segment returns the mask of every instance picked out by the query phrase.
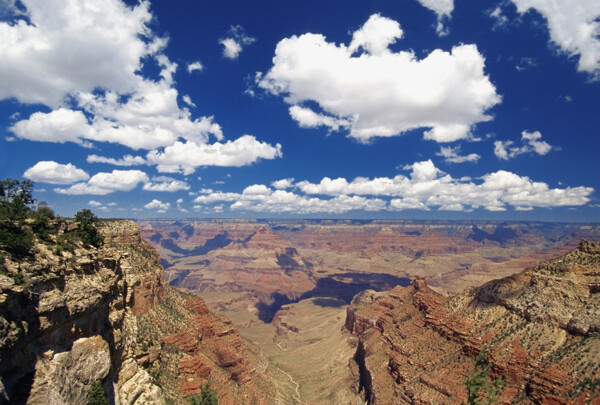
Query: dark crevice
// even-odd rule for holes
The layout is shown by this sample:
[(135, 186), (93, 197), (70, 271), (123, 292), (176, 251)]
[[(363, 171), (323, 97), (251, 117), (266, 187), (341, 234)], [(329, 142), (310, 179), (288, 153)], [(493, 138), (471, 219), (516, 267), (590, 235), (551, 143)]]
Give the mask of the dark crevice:
[[(291, 298), (286, 295), (277, 292), (272, 294), (267, 300), (262, 300), (257, 305), (259, 319), (266, 323), (270, 323), (281, 306), (292, 303), (296, 303), (305, 299), (318, 297), (325, 298), (335, 298), (340, 300), (349, 305), (354, 296), (361, 291), (368, 289), (379, 291), (387, 291), (399, 285), (404, 286), (409, 286), (411, 279), (403, 277), (403, 278), (387, 274), (375, 273), (370, 274), (362, 273), (341, 273), (322, 278), (318, 280), (316, 286), (311, 290), (306, 292), (299, 297), (295, 297)], [(328, 301), (321, 301), (322, 305)], [(338, 302), (334, 306), (339, 306)]]

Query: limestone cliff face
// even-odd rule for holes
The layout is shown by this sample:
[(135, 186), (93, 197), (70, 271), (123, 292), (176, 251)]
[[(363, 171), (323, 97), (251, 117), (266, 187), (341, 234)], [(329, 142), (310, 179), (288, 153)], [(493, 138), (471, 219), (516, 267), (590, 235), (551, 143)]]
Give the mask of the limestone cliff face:
[[(204, 382), (211, 381), (225, 403), (267, 403), (272, 387), (266, 375), (266, 365), (226, 321), (208, 312), (202, 301), (164, 285), (159, 255), (140, 238), (139, 226), (129, 221), (106, 221), (100, 229), (106, 240), (102, 249), (76, 247), (70, 252), (54, 253), (51, 243), (38, 243), (34, 260), (19, 263), (5, 259), (0, 281), (0, 403), (57, 404), (87, 404), (87, 393), (92, 382), (100, 381), (111, 404), (165, 403), (165, 399), (175, 403), (184, 403), (184, 396), (199, 393)], [(20, 274), (23, 280), (16, 285), (14, 274)]]
[(360, 373), (360, 388), (369, 404), (405, 404), (461, 403), (466, 401), (466, 389), (464, 383), (474, 369), (471, 359), (483, 351), (491, 364), (490, 378), (502, 377), (508, 382), (501, 397), (501, 403), (600, 403), (600, 245), (583, 241), (577, 249), (560, 258), (546, 261), (517, 275), (488, 283), (450, 298), (442, 297), (426, 286), (424, 280), (417, 278), (409, 288), (398, 287), (386, 293), (365, 292), (356, 297), (348, 312), (346, 327), (359, 338), (355, 357)]

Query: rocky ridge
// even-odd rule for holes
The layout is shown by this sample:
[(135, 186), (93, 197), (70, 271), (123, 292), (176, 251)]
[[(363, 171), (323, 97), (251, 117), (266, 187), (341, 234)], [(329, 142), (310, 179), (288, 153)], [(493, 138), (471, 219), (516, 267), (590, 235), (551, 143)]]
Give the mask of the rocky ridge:
[(165, 403), (186, 403), (184, 397), (198, 393), (205, 382), (211, 381), (223, 404), (259, 403), (264, 404), (272, 403), (273, 388), (267, 375), (267, 367), (255, 348), (247, 344), (230, 322), (211, 313), (199, 298), (176, 290), (163, 283), (163, 273), (158, 253), (140, 238), (140, 228), (131, 221), (105, 221), (100, 229), (105, 239), (103, 248), (83, 248), (79, 243), (70, 251), (58, 253), (47, 243), (37, 243), (34, 260), (15, 262), (5, 256), (0, 281), (0, 403), (57, 404), (87, 404), (87, 393), (92, 382), (100, 381), (110, 403), (122, 404)]
[(467, 401), (465, 383), (474, 370), (472, 359), (482, 352), (490, 365), (490, 378), (504, 378), (507, 384), (500, 398), (502, 403), (540, 403), (567, 404), (600, 403), (600, 284), (600, 245), (583, 241), (578, 248), (559, 258), (545, 261), (516, 275), (491, 282), (450, 298), (441, 296), (428, 287), (423, 279), (415, 279), (410, 287), (397, 287), (386, 293), (364, 292), (357, 296), (348, 310), (346, 328), (358, 338), (355, 357), (360, 377), (359, 389), (370, 404), (405, 404), (461, 403)]

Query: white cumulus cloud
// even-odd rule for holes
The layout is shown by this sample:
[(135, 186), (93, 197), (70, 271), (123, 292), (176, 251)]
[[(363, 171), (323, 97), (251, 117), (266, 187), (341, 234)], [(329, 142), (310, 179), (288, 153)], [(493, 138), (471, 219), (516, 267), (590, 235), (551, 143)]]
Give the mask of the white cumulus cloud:
[(187, 175), (193, 173), (197, 167), (206, 166), (230, 166), (241, 167), (255, 162), (259, 159), (272, 159), (282, 156), (281, 145), (272, 146), (266, 143), (257, 141), (255, 137), (250, 135), (245, 135), (232, 142), (208, 144), (198, 144), (192, 141), (184, 142), (177, 141), (174, 145), (166, 147), (163, 151), (156, 150), (148, 153), (147, 160), (152, 164), (156, 164), (159, 171), (170, 173), (180, 172)]
[(146, 160), (143, 157), (139, 156), (126, 155), (119, 159), (108, 157), (101, 156), (93, 154), (92, 155), (88, 155), (86, 161), (89, 163), (104, 163), (111, 164), (117, 166), (127, 166), (142, 165), (146, 164)]
[(163, 203), (162, 201), (155, 199), (152, 200), (152, 201), (144, 205), (144, 208), (149, 209), (156, 209), (158, 213), (164, 213), (168, 210), (170, 209), (170, 203), (168, 202)]
[(39, 103), (54, 107), (61, 105), (66, 95), (81, 91), (91, 91), (97, 88), (119, 88), (126, 92), (135, 91), (139, 81), (136, 71), (141, 67), (140, 60), (156, 51), (164, 39), (152, 37), (146, 25), (151, 19), (148, 2), (143, 2), (131, 7), (118, 0), (90, 0), (83, 2), (76, 0), (55, 0), (51, 1), (21, 0), (27, 11), (30, 22), (19, 18), (16, 23), (0, 22), (0, 75), (3, 79), (0, 84), (0, 99), (15, 98), (24, 103)]
[(406, 166), (410, 173), (408, 177), (400, 174), (392, 178), (384, 177), (371, 179), (364, 177), (358, 177), (350, 181), (344, 178), (333, 179), (325, 177), (318, 183), (303, 181), (293, 184), (298, 192), (276, 189), (260, 184), (249, 185), (242, 193), (222, 192), (209, 193), (196, 197), (194, 209), (202, 209), (210, 205), (228, 203), (230, 210), (273, 213), (316, 214), (320, 213), (339, 214), (355, 210), (380, 211), (394, 211), (412, 209), (428, 210), (469, 211), (480, 208), (490, 211), (505, 211), (509, 206), (521, 211), (529, 210), (534, 207), (548, 207), (577, 206), (587, 204), (594, 189), (589, 187), (550, 188), (546, 183), (533, 181), (527, 177), (502, 170), (481, 176), (477, 181), (466, 178), (456, 179), (435, 167), (431, 159)]
[(596, 0), (511, 0), (517, 7), (518, 13), (525, 13), (533, 9), (540, 13), (547, 21), (551, 40), (569, 55), (579, 56), (578, 70), (590, 73), (596, 80), (600, 79), (600, 3)]
[(81, 111), (75, 111), (63, 108), (59, 108), (48, 113), (37, 112), (32, 114), (28, 119), (19, 121), (9, 128), (19, 138), (37, 141), (52, 142), (57, 142), (61, 143), (68, 142), (83, 144), (85, 138), (89, 138), (91, 134), (91, 129), (85, 116)]
[[(50, 111), (38, 111), (14, 123), (9, 129), (17, 139), (60, 143), (71, 142), (88, 147), (104, 143), (120, 144), (135, 150), (153, 150), (173, 145), (180, 139), (210, 148), (212, 142), (225, 140), (221, 127), (211, 116), (193, 117), (189, 109), (178, 104), (179, 93), (172, 78), (178, 67), (164, 53), (168, 40), (155, 34), (149, 25), (153, 17), (146, 0), (130, 7), (120, 0), (88, 0), (84, 2), (76, 0), (23, 0), (23, 9), (13, 6), (6, 21), (0, 21), (0, 100), (12, 98), (24, 104), (44, 104)], [(230, 34), (245, 46), (253, 40), (246, 36), (241, 27), (232, 27)], [(201, 63), (195, 62), (187, 66), (191, 72), (200, 70)], [(157, 68), (155, 74), (141, 74), (146, 66)], [(189, 97), (184, 95), (181, 100), (190, 107), (195, 106)], [(117, 161), (121, 165), (128, 165), (130, 161)]]
[(71, 184), (80, 181), (89, 179), (89, 174), (83, 170), (78, 168), (70, 163), (66, 164), (62, 164), (52, 161), (41, 161), (26, 170), (23, 176), (37, 182), (41, 182), (53, 184)]
[(290, 116), (298, 123), (300, 127), (307, 128), (313, 128), (323, 126), (330, 128), (333, 131), (337, 131), (341, 128), (346, 129), (350, 128), (352, 120), (347, 119), (343, 119), (316, 113), (311, 109), (302, 107), (297, 105), (293, 105), (289, 109)]
[(271, 185), (276, 189), (284, 189), (293, 187), (294, 178), (285, 178), (287, 179), (283, 179), (272, 182)]
[[(397, 22), (377, 14), (370, 17), (363, 27), (355, 32), (349, 46), (328, 42), (323, 35), (309, 33), (284, 39), (277, 44), (272, 68), (264, 75), (257, 75), (258, 86), (275, 95), (281, 95), (291, 107), (290, 112), (302, 127), (324, 125), (332, 129), (349, 128), (349, 136), (367, 143), (371, 138), (395, 136), (417, 128), (426, 128), (425, 138), (441, 142), (448, 142), (469, 137), (472, 125), (492, 119), (486, 112), (500, 101), (500, 97), (484, 71), (484, 59), (474, 45), (457, 45), (449, 52), (436, 49), (423, 59), (418, 59), (412, 51), (391, 52), (388, 46), (404, 35)], [(314, 111), (304, 104), (309, 101), (315, 101), (322, 111)]]
[(173, 178), (165, 176), (160, 176), (152, 178), (152, 182), (144, 184), (143, 190), (148, 191), (173, 192), (183, 190), (189, 190), (190, 188), (189, 184), (184, 181), (177, 180)]
[(437, 33), (441, 36), (448, 34), (448, 29), (444, 26), (444, 22), (450, 19), (452, 12), (454, 8), (454, 0), (418, 0), (423, 6), (433, 11), (437, 14), (438, 20), (436, 29)]
[(444, 157), (446, 163), (451, 163), (477, 162), (481, 157), (479, 154), (473, 153), (466, 155), (460, 155), (460, 146), (455, 147), (441, 147), (440, 152), (436, 153), (437, 157), (438, 156)]
[(505, 141), (494, 141), (494, 154), (500, 159), (507, 160), (523, 154), (531, 153), (535, 153), (539, 155), (545, 155), (555, 148), (546, 142), (541, 140), (542, 136), (538, 130), (531, 133), (523, 130), (521, 139), (522, 145), (520, 146), (511, 146), (515, 143), (509, 140)]
[(87, 194), (96, 195), (104, 195), (118, 191), (129, 191), (135, 188), (141, 183), (145, 183), (149, 182), (149, 178), (144, 172), (137, 170), (114, 170), (110, 173), (102, 172), (91, 177), (87, 182), (77, 183), (66, 189), (58, 188), (54, 189), (57, 193), (75, 195)]
[(249, 37), (242, 26), (239, 25), (231, 27), (228, 34), (229, 36), (219, 41), (220, 44), (223, 45), (223, 56), (230, 59), (237, 59), (242, 51), (244, 46), (249, 45), (255, 42), (255, 38)]
[(191, 73), (197, 71), (201, 72), (204, 68), (203, 64), (199, 61), (195, 61), (195, 62), (190, 63), (187, 65), (187, 69), (188, 73)]

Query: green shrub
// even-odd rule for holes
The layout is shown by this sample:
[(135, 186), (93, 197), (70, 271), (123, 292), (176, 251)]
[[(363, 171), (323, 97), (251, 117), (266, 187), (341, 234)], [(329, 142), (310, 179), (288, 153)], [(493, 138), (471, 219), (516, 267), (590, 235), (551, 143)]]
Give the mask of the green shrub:
[(34, 243), (34, 237), (31, 232), (25, 225), (27, 219), (32, 210), (30, 206), (35, 201), (32, 197), (33, 183), (29, 180), (20, 181), (8, 178), (0, 182), (0, 246), (18, 260), (31, 255), (31, 250)]
[(485, 405), (497, 403), (506, 385), (506, 381), (502, 378), (491, 380), (488, 374), (491, 365), (487, 360), (483, 350), (481, 351), (477, 357), (473, 361), (475, 369), (469, 376), (465, 382), (468, 396), (467, 405)]
[(200, 395), (196, 395), (188, 397), (188, 401), (190, 405), (218, 405), (218, 398), (214, 390), (211, 389), (208, 381), (203, 387)]
[(101, 384), (97, 381), (93, 381), (91, 385), (88, 394), (89, 405), (108, 405), (108, 402)]
[(16, 286), (17, 285), (21, 285), (23, 282), (23, 276), (20, 272), (13, 275), (13, 280)]
[(46, 203), (42, 201), (43, 202), (38, 203), (36, 210), (31, 212), (30, 215), (32, 219), (31, 226), (33, 233), (39, 238), (49, 243), (50, 239), (50, 234), (53, 233), (53, 221), (52, 221), (55, 217), (54, 211), (48, 207)]
[(78, 225), (77, 232), (76, 230), (77, 235), (84, 245), (89, 246), (100, 247), (104, 240), (97, 230), (96, 225), (99, 220), (89, 209), (82, 209), (76, 213), (75, 220)]
[(31, 251), (34, 245), (34, 235), (27, 229), (22, 227), (4, 223), (5, 224), (0, 225), (0, 248), (4, 249), (15, 258), (20, 260), (29, 256), (31, 256)]

